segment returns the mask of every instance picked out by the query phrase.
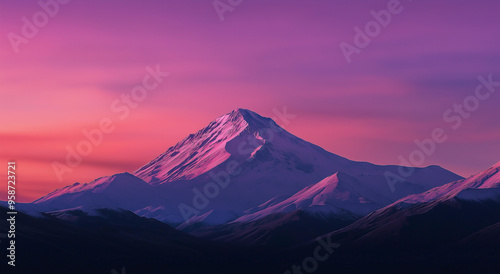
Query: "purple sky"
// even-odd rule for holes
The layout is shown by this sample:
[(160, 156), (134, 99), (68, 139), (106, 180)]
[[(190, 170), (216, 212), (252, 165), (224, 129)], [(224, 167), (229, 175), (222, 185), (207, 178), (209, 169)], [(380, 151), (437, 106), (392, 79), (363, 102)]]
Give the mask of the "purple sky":
[[(0, 1), (0, 70), (1, 142), (0, 159), (7, 160), (16, 159), (23, 168), (21, 175), (26, 184), (20, 199), (28, 201), (75, 181), (86, 182), (98, 177), (124, 171), (133, 171), (189, 134), (195, 132), (217, 117), (239, 107), (251, 109), (265, 116), (274, 117), (273, 109), (286, 109), (298, 117), (283, 125), (289, 132), (345, 157), (382, 164), (399, 164), (398, 155), (406, 157), (417, 148), (413, 140), (428, 138), (435, 127), (443, 128), (449, 138), (420, 166), (438, 164), (466, 177), (500, 161), (499, 92), (493, 92), (455, 131), (442, 117), (446, 111), (474, 94), (480, 76), (492, 75), (494, 81), (500, 81), (499, 1), (400, 1), (398, 14), (393, 14), (389, 23), (348, 63), (339, 46), (342, 42), (353, 44), (355, 26), (363, 29), (373, 18), (369, 11), (387, 9), (388, 1), (244, 0), (221, 20), (210, 1), (80, 1), (72, 0), (51, 17), (26, 44), (19, 44), (17, 54), (9, 39), (9, 32), (22, 36), (23, 16), (31, 19), (41, 8), (36, 1)], [(51, 165), (55, 161), (64, 163), (66, 145), (74, 146), (83, 139), (82, 130), (95, 128), (105, 116), (115, 121), (116, 128), (81, 164), (59, 181)], [(109, 109), (112, 102), (141, 82), (146, 72), (145, 67), (158, 65), (171, 74), (156, 88), (122, 121)]]

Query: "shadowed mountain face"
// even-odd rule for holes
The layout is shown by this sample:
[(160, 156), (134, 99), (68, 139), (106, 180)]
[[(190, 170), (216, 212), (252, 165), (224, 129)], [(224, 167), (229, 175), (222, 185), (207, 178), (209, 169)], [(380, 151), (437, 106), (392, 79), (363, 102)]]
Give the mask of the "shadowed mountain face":
[(229, 243), (247, 246), (260, 246), (272, 249), (280, 249), (287, 248), (302, 243), (307, 242), (317, 237), (350, 224), (357, 219), (338, 218), (334, 215), (330, 216), (324, 216), (307, 213), (301, 210), (291, 212), (271, 214), (253, 221), (243, 222), (235, 222), (214, 227), (205, 227), (189, 232), (193, 235), (205, 239), (217, 242)]
[[(343, 266), (360, 263), (360, 257), (366, 265), (384, 266), (390, 269), (402, 270), (404, 265), (416, 266), (415, 270), (430, 269), (437, 271), (442, 268), (460, 273), (496, 273), (500, 264), (500, 255), (498, 251), (500, 212), (500, 169), (498, 164), (483, 172), (469, 178), (450, 183), (419, 194), (406, 197), (392, 204), (374, 212), (343, 228), (321, 237), (342, 243), (344, 249), (339, 251)], [(391, 261), (396, 262), (392, 269), (388, 266)]]
[(288, 213), (299, 209), (312, 214), (333, 215), (350, 220), (359, 218), (374, 210), (389, 204), (407, 195), (419, 193), (429, 189), (462, 178), (439, 167), (416, 168), (414, 173), (403, 182), (396, 184), (394, 189), (387, 183), (387, 173), (398, 174), (399, 166), (380, 166), (363, 162), (355, 162), (326, 151), (287, 132), (270, 119), (248, 110), (237, 109), (216, 119), (203, 129), (189, 136), (132, 174), (126, 173), (101, 178), (86, 184), (77, 184), (60, 189), (24, 207), (28, 210), (45, 212), (73, 208), (85, 211), (98, 208), (118, 208), (132, 211), (141, 216), (153, 218), (176, 226), (190, 220), (179, 228), (191, 229), (187, 226), (210, 226), (226, 224), (233, 221), (244, 222), (255, 220), (271, 214)]
[[(70, 210), (53, 212), (42, 217), (34, 217), (21, 213), (17, 214), (16, 243), (16, 267), (14, 268), (3, 262), (0, 266), (0, 273), (20, 273), (61, 274), (65, 273), (86, 274), (110, 274), (112, 269), (121, 269), (125, 267), (127, 273), (233, 273), (238, 270), (253, 269), (250, 263), (240, 259), (252, 253), (227, 245), (216, 244), (190, 236), (154, 219), (147, 219), (126, 211), (103, 209), (87, 213), (79, 210)], [(0, 222), (0, 231), (8, 231), (7, 222)], [(0, 206), (0, 215), (6, 216), (7, 209)], [(3, 240), (0, 246), (5, 251), (8, 242)]]
[[(404, 245), (404, 241), (398, 237), (404, 238), (406, 232), (413, 236), (412, 229), (422, 228), (433, 234), (431, 238), (423, 232), (421, 237), (412, 238), (413, 244), (430, 244), (429, 241), (439, 242), (456, 241), (490, 225), (495, 225), (500, 219), (500, 168), (498, 164), (472, 177), (434, 188), (421, 194), (411, 195), (372, 213), (347, 227), (335, 232), (335, 235), (341, 235), (344, 240), (347, 234), (357, 235), (351, 239), (357, 242), (372, 241), (384, 241), (389, 238), (396, 243)], [(360, 234), (362, 230), (369, 235)]]
[[(500, 260), (498, 249), (498, 233), (500, 218), (500, 163), (481, 173), (466, 179), (436, 166), (415, 169), (411, 176), (393, 186), (388, 183), (387, 174), (398, 174), (402, 167), (377, 165), (353, 161), (328, 152), (285, 131), (273, 121), (248, 110), (238, 109), (215, 120), (205, 128), (183, 140), (134, 173), (123, 173), (97, 179), (85, 184), (77, 183), (55, 191), (30, 204), (20, 204), (18, 218), (18, 242), (20, 273), (76, 273), (106, 273), (126, 266), (128, 273), (274, 273), (305, 273), (320, 247), (329, 253), (328, 259), (317, 261), (316, 273), (426, 273), (430, 271), (461, 273), (497, 273)], [(0, 221), (0, 228), (7, 231), (7, 224)], [(0, 212), (5, 213), (6, 209), (0, 206)]]

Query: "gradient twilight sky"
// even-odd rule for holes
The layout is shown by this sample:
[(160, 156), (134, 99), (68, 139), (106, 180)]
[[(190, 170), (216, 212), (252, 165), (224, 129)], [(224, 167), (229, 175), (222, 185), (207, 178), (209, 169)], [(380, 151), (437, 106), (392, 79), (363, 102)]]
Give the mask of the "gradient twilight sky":
[[(500, 92), (493, 93), (456, 131), (442, 118), (445, 111), (474, 93), (480, 75), (491, 75), (500, 82), (500, 2), (492, 0), (401, 1), (402, 13), (393, 15), (391, 21), (348, 65), (339, 46), (341, 42), (353, 43), (355, 26), (362, 28), (373, 18), (369, 11), (386, 9), (389, 1), (251, 0), (245, 0), (220, 20), (210, 0), (120, 1), (73, 0), (61, 6), (59, 12), (26, 44), (21, 44), (16, 54), (7, 36), (11, 32), (21, 35), (24, 15), (32, 21), (32, 15), (41, 10), (37, 1), (0, 1), (0, 105), (3, 113), (0, 117), (0, 158), (2, 163), (15, 159), (18, 164), (18, 201), (28, 202), (53, 190), (78, 181), (84, 183), (101, 176), (137, 169), (188, 135), (200, 129), (217, 117), (239, 107), (250, 109), (268, 117), (274, 116), (273, 109), (286, 109), (297, 116), (287, 124), (277, 121), (290, 132), (344, 157), (381, 164), (399, 164), (398, 155), (406, 157), (417, 148), (413, 140), (427, 138), (436, 126), (445, 129), (449, 138), (421, 166), (437, 164), (466, 177), (500, 161)], [(100, 120), (108, 116), (116, 127), (71, 173), (66, 173), (60, 183), (50, 164), (55, 161), (65, 163), (66, 146), (74, 147), (83, 139), (82, 130), (96, 128)], [(111, 103), (143, 81), (147, 66), (157, 66), (171, 74), (122, 120), (110, 108)], [(2, 186), (0, 200), (5, 200), (6, 194)]]

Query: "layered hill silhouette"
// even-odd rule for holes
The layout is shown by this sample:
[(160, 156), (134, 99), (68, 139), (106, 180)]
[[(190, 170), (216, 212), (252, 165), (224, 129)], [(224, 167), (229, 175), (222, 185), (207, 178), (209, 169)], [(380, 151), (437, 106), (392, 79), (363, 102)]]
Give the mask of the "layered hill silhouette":
[[(496, 271), (500, 258), (498, 251), (500, 214), (500, 163), (474, 176), (463, 178), (438, 166), (415, 168), (413, 174), (392, 186), (387, 175), (396, 174), (404, 167), (354, 161), (327, 151), (284, 130), (271, 119), (246, 109), (237, 109), (212, 121), (208, 126), (189, 136), (134, 172), (126, 172), (100, 178), (88, 183), (76, 183), (54, 191), (29, 204), (18, 204), (20, 222), (18, 226), (20, 257), (24, 254), (23, 272), (31, 272), (46, 268), (49, 273), (109, 273), (109, 269), (127, 266), (131, 273), (284, 273), (293, 265), (300, 264), (318, 249), (318, 240), (340, 246), (329, 259), (318, 264), (317, 273), (420, 273), (428, 271), (467, 273)], [(6, 202), (0, 202), (0, 211), (7, 212)], [(51, 262), (49, 258), (61, 258), (59, 262)], [(0, 228), (7, 230), (6, 223), (2, 222)]]

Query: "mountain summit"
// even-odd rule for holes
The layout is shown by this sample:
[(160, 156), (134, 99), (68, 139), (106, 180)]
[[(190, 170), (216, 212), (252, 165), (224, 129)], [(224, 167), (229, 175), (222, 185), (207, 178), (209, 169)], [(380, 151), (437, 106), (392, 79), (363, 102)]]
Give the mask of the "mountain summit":
[(250, 110), (241, 108), (238, 108), (227, 114), (220, 117), (219, 119), (229, 121), (229, 122), (236, 121), (241, 121), (242, 118), (246, 122), (249, 127), (257, 131), (264, 128), (272, 128), (279, 127), (275, 122), (275, 121), (270, 118), (263, 117), (256, 113)]
[(261, 217), (268, 213), (277, 213), (300, 209), (327, 214), (344, 214), (359, 217), (373, 210), (390, 204), (408, 195), (418, 193), (462, 178), (457, 175), (439, 167), (415, 168), (415, 173), (396, 185), (394, 190), (390, 188), (385, 177), (386, 172), (397, 173), (399, 166), (381, 166), (363, 162), (356, 162), (329, 152), (297, 137), (280, 127), (271, 119), (246, 109), (236, 109), (216, 119), (197, 132), (190, 135), (136, 171), (131, 174), (101, 178), (88, 185), (74, 185), (52, 193), (36, 201), (36, 205), (45, 211), (72, 208), (88, 209), (113, 206), (132, 211), (141, 216), (150, 217), (172, 224), (180, 224), (188, 220), (214, 225), (226, 223), (249, 214), (256, 213), (249, 218)]
[[(280, 132), (284, 130), (275, 123), (272, 119), (263, 117), (256, 113), (249, 110), (239, 108), (212, 121), (208, 126), (189, 136), (172, 147), (152, 161), (139, 169), (133, 174), (154, 185), (183, 180), (189, 180), (201, 175), (221, 164), (232, 156), (239, 158), (244, 157), (253, 152), (265, 142), (265, 138), (261, 135), (271, 132)], [(254, 146), (251, 152), (248, 146)]]

